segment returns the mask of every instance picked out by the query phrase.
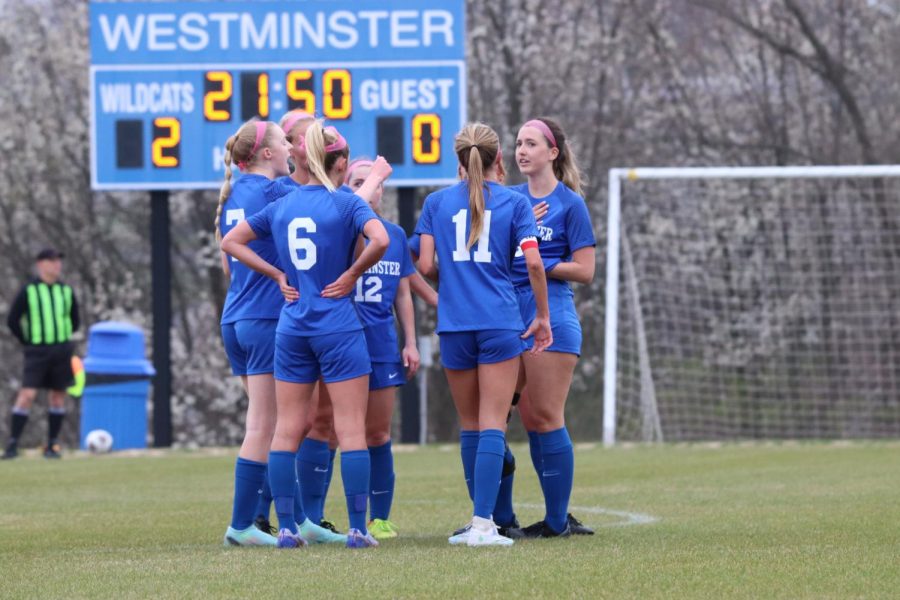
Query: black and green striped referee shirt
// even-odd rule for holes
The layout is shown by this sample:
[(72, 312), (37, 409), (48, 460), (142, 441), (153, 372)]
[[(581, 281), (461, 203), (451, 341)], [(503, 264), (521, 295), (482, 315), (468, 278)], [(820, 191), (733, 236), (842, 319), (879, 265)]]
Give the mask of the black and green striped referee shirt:
[(11, 305), (7, 323), (13, 334), (25, 345), (36, 346), (64, 343), (70, 340), (73, 332), (78, 330), (80, 323), (77, 303), (72, 287), (60, 282), (49, 284), (39, 279), (34, 279), (23, 287)]

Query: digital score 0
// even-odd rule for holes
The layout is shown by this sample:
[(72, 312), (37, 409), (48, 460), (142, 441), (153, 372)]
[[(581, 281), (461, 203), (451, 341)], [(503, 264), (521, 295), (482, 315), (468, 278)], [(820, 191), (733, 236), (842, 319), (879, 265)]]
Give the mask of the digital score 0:
[(297, 108), (324, 118), (346, 136), (353, 155), (384, 155), (394, 167), (392, 185), (418, 185), (452, 180), (456, 171), (453, 138), (464, 122), (464, 69), (458, 64), (398, 65), (325, 65), (307, 66), (273, 65), (266, 69), (245, 66), (183, 67), (172, 71), (162, 67), (96, 70), (92, 73), (96, 174), (95, 188), (169, 188), (173, 189), (208, 188), (220, 185), (224, 172), (223, 143), (246, 120), (253, 118), (278, 121), (284, 113)]

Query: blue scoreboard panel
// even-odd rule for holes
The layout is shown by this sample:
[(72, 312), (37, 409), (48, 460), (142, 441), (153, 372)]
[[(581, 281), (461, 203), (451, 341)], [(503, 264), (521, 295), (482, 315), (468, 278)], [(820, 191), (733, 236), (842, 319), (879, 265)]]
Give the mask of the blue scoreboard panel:
[(218, 188), (223, 180), (223, 143), (246, 121), (253, 118), (277, 121), (289, 110), (300, 109), (325, 118), (347, 138), (353, 156), (385, 156), (395, 169), (389, 184), (399, 186), (436, 185), (454, 182), (457, 170), (452, 138), (465, 122), (464, 0), (325, 0), (187, 1), (166, 2), (91, 2), (91, 35), (92, 188), (97, 189), (191, 189)]

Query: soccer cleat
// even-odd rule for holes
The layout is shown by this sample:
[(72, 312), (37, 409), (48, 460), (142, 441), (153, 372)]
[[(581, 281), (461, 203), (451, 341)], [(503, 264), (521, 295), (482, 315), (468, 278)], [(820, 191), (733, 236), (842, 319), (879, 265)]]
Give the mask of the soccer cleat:
[(336, 533), (331, 530), (315, 524), (307, 518), (302, 524), (297, 524), (299, 534), (311, 544), (321, 544), (338, 543), (343, 544), (347, 543), (347, 536), (342, 534)]
[(15, 459), (18, 455), (17, 445), (16, 442), (10, 442), (6, 447), (2, 457), (3, 460)]
[(498, 525), (498, 531), (500, 535), (513, 539), (519, 539), (525, 536), (524, 535), (518, 521), (514, 516), (513, 521), (506, 525)]
[(277, 533), (277, 530), (271, 525), (269, 520), (263, 515), (258, 515), (254, 522), (254, 526), (261, 531), (270, 535), (274, 537)]
[(277, 548), (295, 548), (304, 547), (308, 545), (307, 541), (298, 534), (294, 534), (288, 529), (281, 529), (278, 534), (277, 541)]
[(333, 532), (334, 533), (340, 534), (339, 530), (336, 527), (333, 522), (330, 521), (323, 518), (320, 521), (319, 525), (324, 528)]
[(567, 521), (564, 531), (558, 532), (554, 531), (543, 519), (525, 528), (521, 529), (522, 537), (529, 539), (551, 538), (558, 537), (568, 537), (573, 533)]
[(369, 533), (364, 534), (359, 530), (354, 528), (350, 528), (347, 535), (346, 547), (355, 549), (360, 548), (377, 547), (380, 543)]
[(386, 519), (376, 519), (369, 521), (367, 528), (369, 532), (375, 539), (380, 540), (394, 538), (398, 537), (399, 532), (395, 524)]
[(43, 453), (44, 458), (51, 459), (58, 459), (62, 458), (61, 449), (60, 445), (55, 443), (45, 446)]
[(260, 530), (256, 526), (252, 525), (244, 530), (237, 530), (229, 526), (224, 537), (224, 546), (239, 546), (243, 547), (262, 546), (277, 546), (278, 540), (273, 536)]
[(543, 529), (544, 525), (544, 521), (542, 520), (537, 522), (523, 528), (521, 530), (524, 538), (533, 538), (540, 537), (540, 533)]
[(471, 530), (471, 522), (462, 527), (454, 531), (452, 535), (448, 538), (448, 542), (452, 545), (465, 545), (467, 542), (470, 530)]
[(472, 521), (472, 525), (465, 544), (470, 547), (491, 546), (502, 546), (506, 547), (514, 544), (513, 540), (499, 534), (496, 526), (492, 520), (475, 516)]
[(573, 535), (594, 535), (594, 530), (586, 526), (573, 516), (571, 513), (567, 513), (567, 527)]

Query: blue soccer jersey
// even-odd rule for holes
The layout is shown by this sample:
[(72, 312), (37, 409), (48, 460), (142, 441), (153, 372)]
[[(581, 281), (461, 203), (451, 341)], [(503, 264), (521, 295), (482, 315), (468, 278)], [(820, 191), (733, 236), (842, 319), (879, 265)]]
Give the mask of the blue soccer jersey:
[(520, 330), (524, 328), (511, 278), (512, 258), (521, 240), (537, 237), (537, 228), (529, 202), (524, 196), (497, 183), (489, 182), (485, 194), (485, 209), (482, 234), (470, 250), (466, 248), (470, 227), (467, 181), (435, 192), (427, 197), (415, 233), (433, 235), (437, 258), (440, 266), (440, 300), (438, 304), (438, 332), (469, 331), (492, 329)]
[(415, 233), (407, 239), (408, 243), (409, 250), (417, 256), (419, 256), (420, 252), (420, 235), (417, 233)]
[(278, 186), (278, 190), (281, 195), (285, 195), (291, 191), (292, 191), (302, 186), (298, 183), (290, 176), (282, 176), (275, 180)]
[[(548, 197), (536, 198), (530, 196), (527, 183), (509, 188), (524, 195), (529, 199), (532, 206), (544, 201), (548, 202), (548, 211), (538, 228), (540, 253), (546, 269), (550, 270), (558, 263), (570, 260), (573, 252), (584, 247), (597, 245), (585, 200), (559, 181), (557, 185)], [(529, 287), (530, 283), (524, 257), (518, 250), (513, 263), (513, 281), (517, 288)], [(547, 281), (549, 294), (556, 292), (571, 293), (569, 282), (548, 277)]]
[[(233, 258), (228, 257), (231, 274), (231, 279), (224, 306), (221, 323), (226, 324), (246, 319), (277, 319), (285, 302), (277, 284), (267, 277), (251, 269)], [(244, 174), (234, 182), (230, 196), (223, 205), (220, 221), (220, 231), (223, 237), (240, 222), (261, 211), (280, 195), (278, 183), (261, 175), (253, 174)], [(276, 249), (272, 239), (258, 239), (250, 243), (250, 247), (267, 262), (280, 267)]]
[(335, 281), (353, 263), (356, 240), (367, 222), (378, 217), (359, 196), (339, 192), (331, 193), (322, 185), (304, 185), (286, 195), (249, 219), (248, 223), (258, 238), (273, 238), (280, 262), (289, 282), (299, 293), (299, 300), (284, 305), (277, 329), (277, 333), (298, 336), (310, 336), (361, 330), (362, 326), (351, 296), (339, 298), (323, 298), (320, 293), (329, 284)]
[(370, 268), (358, 279), (354, 299), (356, 303), (360, 318), (365, 328), (369, 352), (373, 362), (391, 362), (399, 360), (398, 341), (394, 324), (393, 306), (400, 280), (414, 273), (414, 268), (410, 256), (405, 233), (401, 226), (382, 220), (390, 240), (389, 246), (381, 260)]

